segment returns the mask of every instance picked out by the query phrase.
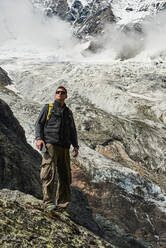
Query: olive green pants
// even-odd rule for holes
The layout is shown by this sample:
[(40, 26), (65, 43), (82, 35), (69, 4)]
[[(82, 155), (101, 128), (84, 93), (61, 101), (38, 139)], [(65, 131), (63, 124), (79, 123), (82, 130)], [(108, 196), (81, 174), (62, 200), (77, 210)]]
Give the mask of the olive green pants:
[(54, 191), (55, 177), (57, 172), (58, 183), (57, 185), (56, 196), (56, 205), (62, 207), (67, 207), (67, 206), (70, 201), (71, 193), (70, 191), (71, 177), (70, 160), (69, 149), (54, 145), (50, 144), (46, 144), (47, 150), (43, 155), (42, 163), (41, 168), (40, 177), (42, 181), (43, 199), (44, 204), (54, 203)]

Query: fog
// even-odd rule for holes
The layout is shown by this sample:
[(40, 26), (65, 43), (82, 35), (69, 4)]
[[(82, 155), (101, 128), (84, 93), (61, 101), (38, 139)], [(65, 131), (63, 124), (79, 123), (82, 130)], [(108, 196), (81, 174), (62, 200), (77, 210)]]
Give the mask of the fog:
[(162, 11), (158, 14), (149, 20), (144, 23), (144, 31), (146, 35), (145, 42), (145, 49), (148, 53), (150, 56), (162, 55), (160, 54), (166, 51), (166, 10), (163, 11)]
[(26, 0), (0, 0), (0, 32), (1, 34), (0, 39), (0, 43), (1, 47), (9, 42), (11, 46), (12, 41), (18, 42), (18, 46), (23, 46), (25, 43), (37, 48), (44, 49), (54, 49), (54, 51), (59, 51), (59, 49), (66, 50), (70, 50), (77, 44), (72, 35), (71, 26), (65, 22), (61, 21), (58, 17), (50, 18), (45, 16), (40, 12), (36, 9), (34, 9), (30, 1)]
[(164, 58), (166, 50), (166, 11), (162, 11), (156, 15), (145, 18), (145, 20), (139, 23), (135, 23), (131, 21), (127, 26), (123, 25), (118, 26), (117, 24), (106, 24), (102, 36), (99, 35), (98, 37), (94, 38), (94, 42), (97, 48), (97, 52), (100, 53), (100, 57), (103, 59), (107, 59), (109, 57), (113, 59), (123, 59), (121, 60), (132, 58), (140, 59), (147, 58), (153, 58), (162, 55)]

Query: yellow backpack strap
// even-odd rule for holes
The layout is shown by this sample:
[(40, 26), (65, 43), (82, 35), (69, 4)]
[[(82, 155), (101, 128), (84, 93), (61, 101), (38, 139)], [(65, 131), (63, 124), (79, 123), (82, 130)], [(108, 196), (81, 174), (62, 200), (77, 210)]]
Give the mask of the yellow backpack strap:
[(47, 120), (49, 120), (50, 119), (51, 111), (53, 107), (53, 103), (49, 103), (49, 106), (47, 116)]

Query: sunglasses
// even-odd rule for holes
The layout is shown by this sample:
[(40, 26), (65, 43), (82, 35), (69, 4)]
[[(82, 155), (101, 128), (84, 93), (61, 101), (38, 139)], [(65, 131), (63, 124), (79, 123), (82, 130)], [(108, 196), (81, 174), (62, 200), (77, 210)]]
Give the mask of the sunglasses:
[(67, 93), (64, 91), (56, 91), (56, 95), (57, 94), (65, 95)]

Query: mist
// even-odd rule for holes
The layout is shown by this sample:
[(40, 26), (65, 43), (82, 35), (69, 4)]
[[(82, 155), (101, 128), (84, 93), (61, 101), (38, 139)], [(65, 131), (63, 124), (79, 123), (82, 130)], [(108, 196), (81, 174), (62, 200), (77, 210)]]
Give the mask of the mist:
[(138, 33), (133, 30), (126, 32), (121, 29), (118, 25), (114, 24), (107, 24), (102, 35), (98, 36), (95, 40), (96, 44), (100, 48), (98, 49), (103, 58), (107, 59), (110, 58), (115, 59), (113, 60), (119, 59), (123, 60), (135, 57), (138, 54), (144, 49), (144, 45), (143, 36), (139, 33)]
[(0, 0), (0, 31), (1, 35), (0, 38), (0, 43), (1, 47), (9, 43), (11, 46), (12, 42), (19, 44), (16, 46), (24, 46), (24, 44), (39, 49), (43, 49), (47, 50), (51, 49), (57, 52), (69, 51), (78, 43), (72, 36), (71, 26), (67, 23), (63, 21), (56, 17), (51, 18), (47, 17), (41, 12), (33, 7), (31, 2), (27, 0)]
[(104, 33), (102, 36), (98, 36), (95, 41), (99, 49), (100, 54), (106, 59), (109, 57), (113, 59), (121, 59), (140, 58), (147, 57), (152, 59), (156, 57), (162, 55), (164, 58), (166, 51), (166, 10), (164, 10), (159, 13), (155, 15), (146, 18), (144, 21), (140, 22), (140, 27), (141, 27), (140, 31), (136, 30), (132, 27), (132, 21), (129, 26), (131, 30), (123, 31), (123, 26), (119, 27), (117, 25), (109, 24), (105, 25)]
[(146, 35), (145, 42), (145, 49), (149, 56), (156, 56), (161, 55), (162, 52), (163, 54), (163, 56), (166, 51), (166, 10), (162, 11), (158, 14), (152, 18), (148, 21), (144, 23), (144, 31)]

